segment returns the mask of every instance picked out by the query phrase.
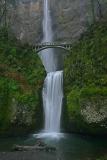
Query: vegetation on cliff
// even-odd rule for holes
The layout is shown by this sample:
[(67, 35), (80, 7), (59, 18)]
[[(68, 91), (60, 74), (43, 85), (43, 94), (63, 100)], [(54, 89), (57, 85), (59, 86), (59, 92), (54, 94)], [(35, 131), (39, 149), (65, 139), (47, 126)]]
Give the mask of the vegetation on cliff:
[(36, 54), (33, 48), (28, 45), (27, 44), (23, 45), (14, 38), (9, 36), (8, 35), (7, 30), (3, 28), (4, 29), (0, 29), (0, 134), (6, 133), (6, 132), (11, 134), (13, 131), (15, 127), (16, 131), (16, 133), (21, 130), (21, 132), (32, 129), (33, 128), (38, 127), (38, 118), (40, 118), (39, 113), (41, 100), (40, 99), (40, 91), (43, 83), (44, 77), (44, 73), (45, 73), (41, 62), (39, 58)]
[[(95, 134), (106, 134), (107, 132), (107, 78), (107, 22), (102, 22), (104, 23), (97, 23), (91, 26), (89, 29), (72, 48), (70, 55), (67, 56), (65, 60), (65, 70), (64, 74), (65, 80), (65, 91), (67, 99), (67, 107), (69, 119), (69, 123), (68, 127), (70, 131), (77, 129), (80, 132), (85, 132)], [(72, 127), (75, 126), (74, 128)]]

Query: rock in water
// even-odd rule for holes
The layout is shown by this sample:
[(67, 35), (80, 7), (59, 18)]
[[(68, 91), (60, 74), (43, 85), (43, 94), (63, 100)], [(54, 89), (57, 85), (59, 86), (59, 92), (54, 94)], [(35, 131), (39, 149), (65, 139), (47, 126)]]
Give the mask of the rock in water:
[(32, 151), (30, 150), (37, 151), (42, 151), (51, 152), (56, 151), (56, 148), (51, 146), (49, 146), (40, 141), (38, 141), (36, 145), (32, 146), (24, 146), (18, 145), (14, 145), (12, 150), (15, 151)]

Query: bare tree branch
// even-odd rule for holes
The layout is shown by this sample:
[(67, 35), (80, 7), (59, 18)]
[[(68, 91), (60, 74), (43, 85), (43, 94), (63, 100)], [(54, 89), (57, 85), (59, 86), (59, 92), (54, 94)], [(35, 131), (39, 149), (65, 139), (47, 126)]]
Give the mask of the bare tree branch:
[(96, 1), (93, 0), (89, 0), (91, 1), (91, 6), (92, 12), (93, 24), (96, 20), (95, 15), (95, 3), (94, 2)]
[(0, 26), (2, 23), (2, 19), (4, 22), (5, 28), (7, 25), (7, 0), (1, 0), (0, 5)]
[(102, 8), (101, 4), (99, 0), (97, 0), (98, 6), (99, 15), (100, 19), (103, 18)]

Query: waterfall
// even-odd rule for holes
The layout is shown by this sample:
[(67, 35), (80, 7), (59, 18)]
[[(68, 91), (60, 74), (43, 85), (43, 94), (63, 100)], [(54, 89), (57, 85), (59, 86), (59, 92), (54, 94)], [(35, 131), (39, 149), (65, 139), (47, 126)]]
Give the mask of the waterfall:
[(56, 133), (60, 132), (60, 126), (61, 110), (62, 106), (63, 90), (63, 73), (62, 71), (58, 71), (56, 72), (52, 72), (48, 73), (44, 83), (43, 94), (43, 99), (45, 115), (45, 132), (58, 132)]
[[(44, 0), (43, 11), (43, 28), (42, 26), (43, 30), (43, 38), (42, 42), (51, 42), (53, 41), (53, 37), (52, 26), (50, 13), (48, 0)], [(57, 71), (55, 70), (57, 70), (56, 61), (54, 54), (54, 50), (52, 49), (47, 49), (45, 50), (44, 50), (39, 54), (42, 60), (44, 66), (47, 72)]]
[[(46, 80), (45, 78), (42, 94), (43, 92), (43, 99), (44, 115), (45, 119), (44, 120), (44, 128), (43, 133), (52, 135), (60, 132), (60, 123), (62, 106), (63, 94), (63, 71), (57, 71), (57, 61), (55, 55), (54, 49), (45, 49), (47, 50), (43, 50), (39, 55), (47, 72)], [(49, 4), (48, 0), (44, 0), (43, 15), (43, 38), (42, 42), (52, 42), (53, 40), (53, 35), (52, 28), (51, 17), (50, 13)]]

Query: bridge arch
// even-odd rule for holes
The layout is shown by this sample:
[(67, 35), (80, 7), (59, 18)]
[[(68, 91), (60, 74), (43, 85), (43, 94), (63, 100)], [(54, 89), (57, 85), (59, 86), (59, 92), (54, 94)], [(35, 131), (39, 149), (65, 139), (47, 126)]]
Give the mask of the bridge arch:
[(51, 48), (59, 48), (64, 50), (68, 52), (72, 51), (71, 50), (71, 44), (63, 44), (49, 43), (44, 43), (42, 44), (36, 45), (35, 47), (36, 53), (38, 53), (42, 51), (43, 50), (45, 50)]
[(64, 48), (66, 47), (58, 46), (45, 46), (47, 47), (43, 47), (39, 49), (36, 49), (36, 53), (38, 53), (42, 51), (43, 50), (45, 50), (51, 48), (59, 48), (64, 50), (70, 52), (70, 49)]

